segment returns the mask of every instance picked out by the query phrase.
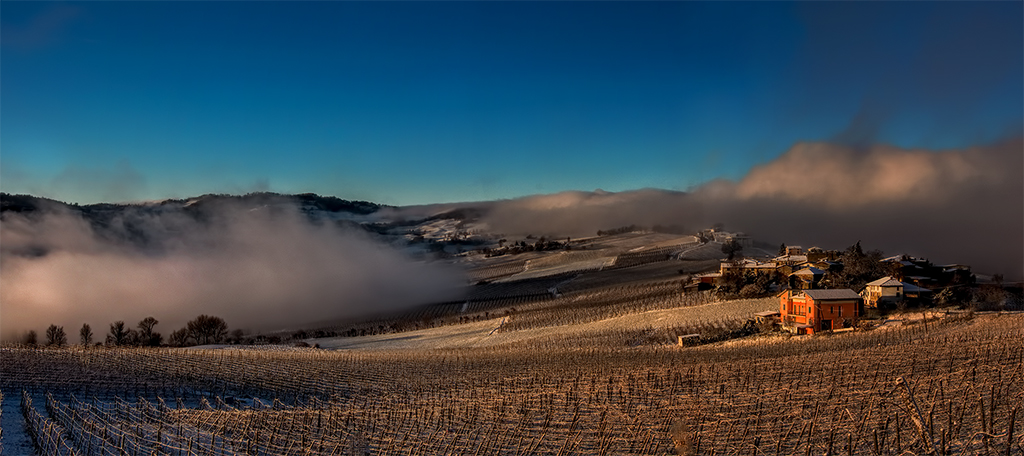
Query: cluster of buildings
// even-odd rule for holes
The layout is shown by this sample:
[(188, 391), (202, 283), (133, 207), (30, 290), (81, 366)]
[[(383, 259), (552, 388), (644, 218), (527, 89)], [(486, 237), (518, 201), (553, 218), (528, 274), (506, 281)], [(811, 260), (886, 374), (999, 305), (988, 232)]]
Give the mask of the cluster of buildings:
[(736, 276), (776, 276), (789, 277), (789, 288), (810, 289), (815, 288), (826, 272), (841, 267), (839, 260), (840, 253), (836, 251), (828, 251), (815, 247), (810, 248), (806, 252), (799, 246), (786, 246), (782, 254), (770, 260), (764, 261), (751, 258), (744, 258), (733, 260), (723, 261), (718, 272), (701, 274), (695, 277), (696, 282), (706, 284), (708, 288), (721, 283), (723, 278), (731, 275)]
[(749, 258), (722, 262), (718, 272), (699, 275), (694, 279), (710, 288), (729, 276), (771, 275), (777, 279), (785, 278), (777, 288), (780, 301), (779, 310), (760, 313), (758, 319), (776, 319), (785, 330), (800, 334), (811, 334), (851, 327), (864, 313), (864, 308), (897, 307), (902, 305), (928, 302), (932, 288), (951, 285), (970, 273), (969, 266), (957, 264), (947, 265), (933, 265), (925, 259), (900, 255), (881, 260), (893, 274), (870, 282), (859, 292), (849, 289), (820, 289), (819, 285), (826, 272), (841, 270), (840, 252), (823, 250), (815, 247), (805, 250), (798, 246), (786, 246), (775, 259), (764, 261)]
[(971, 270), (970, 266), (962, 264), (933, 265), (928, 259), (906, 255), (899, 255), (882, 259), (881, 262), (889, 265), (894, 277), (898, 280), (921, 287), (933, 289), (961, 283), (971, 276)]
[(865, 307), (890, 307), (917, 300), (925, 300), (931, 292), (930, 290), (900, 281), (890, 276), (886, 276), (871, 282), (859, 293), (851, 289), (786, 289), (779, 294), (780, 302), (779, 311), (759, 314), (759, 318), (777, 318), (784, 329), (799, 334), (813, 334), (819, 332), (850, 328), (863, 315)]

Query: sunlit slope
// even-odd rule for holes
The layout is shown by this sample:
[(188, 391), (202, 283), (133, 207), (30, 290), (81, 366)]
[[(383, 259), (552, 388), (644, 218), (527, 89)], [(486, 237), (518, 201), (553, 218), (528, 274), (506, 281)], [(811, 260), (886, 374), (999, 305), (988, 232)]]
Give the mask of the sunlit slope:
[(709, 327), (724, 326), (739, 319), (744, 320), (761, 311), (773, 309), (778, 305), (773, 297), (764, 299), (727, 301), (695, 306), (642, 312), (587, 323), (547, 326), (511, 331), (503, 331), (502, 326), (510, 324), (510, 318), (505, 318), (399, 333), (357, 337), (342, 337), (308, 340), (326, 349), (367, 350), (443, 349), (481, 347), (545, 340), (557, 341), (562, 340), (576, 344), (572, 341), (618, 334), (696, 327), (702, 325)]

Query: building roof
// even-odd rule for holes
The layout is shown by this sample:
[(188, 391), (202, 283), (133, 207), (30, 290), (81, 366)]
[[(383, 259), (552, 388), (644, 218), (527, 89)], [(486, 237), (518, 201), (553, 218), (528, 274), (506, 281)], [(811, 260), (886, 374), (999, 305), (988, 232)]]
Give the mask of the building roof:
[(916, 286), (912, 284), (904, 283), (904, 293), (920, 293), (931, 292), (931, 290), (926, 288)]
[(755, 259), (746, 258), (738, 260), (727, 260), (721, 261), (721, 266), (728, 269), (731, 268), (738, 268), (751, 269), (762, 268), (773, 269), (777, 267), (775, 262), (761, 262)]
[(870, 282), (865, 285), (870, 286), (874, 286), (891, 287), (904, 285), (903, 283), (890, 276), (887, 276), (871, 282)]
[(816, 290), (804, 290), (804, 294), (816, 301), (829, 300), (840, 300), (859, 299), (862, 297), (851, 289), (818, 289)]
[(798, 275), (822, 275), (826, 272), (816, 267), (807, 267), (793, 273), (793, 274)]
[(807, 262), (807, 255), (783, 255), (775, 258), (776, 261), (786, 261), (798, 263)]
[(739, 259), (727, 260), (722, 260), (721, 263), (722, 265), (726, 265), (734, 267), (742, 267), (749, 264), (759, 264), (759, 261), (749, 258), (737, 258)]

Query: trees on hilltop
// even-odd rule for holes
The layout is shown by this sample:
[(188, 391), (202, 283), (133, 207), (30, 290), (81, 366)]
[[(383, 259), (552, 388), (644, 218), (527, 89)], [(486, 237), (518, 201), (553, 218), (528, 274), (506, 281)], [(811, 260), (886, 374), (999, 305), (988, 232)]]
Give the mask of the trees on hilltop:
[(93, 337), (93, 333), (90, 326), (86, 323), (84, 323), (80, 330), (80, 341), (83, 346), (87, 346), (91, 344)]
[(109, 333), (106, 338), (106, 342), (108, 345), (119, 346), (128, 344), (130, 337), (130, 330), (125, 327), (124, 321), (116, 321), (110, 325)]
[(66, 334), (62, 326), (58, 326), (51, 324), (46, 331), (47, 343), (48, 346), (61, 346), (66, 345), (67, 341)]

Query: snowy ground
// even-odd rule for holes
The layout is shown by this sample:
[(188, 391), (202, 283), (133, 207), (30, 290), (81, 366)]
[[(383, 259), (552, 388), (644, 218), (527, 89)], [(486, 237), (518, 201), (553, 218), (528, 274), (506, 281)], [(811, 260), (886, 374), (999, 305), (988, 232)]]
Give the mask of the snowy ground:
[(495, 280), (494, 283), (508, 282), (543, 277), (570, 272), (599, 270), (605, 267), (611, 266), (615, 261), (615, 257), (605, 257), (579, 261), (554, 266), (539, 268), (532, 268), (529, 262), (526, 271), (501, 279)]
[(20, 407), (20, 392), (4, 391), (2, 402), (0, 406), (0, 433), (0, 449), (3, 455), (29, 455), (34, 454), (33, 444), (26, 430)]
[(730, 301), (706, 305), (645, 312), (578, 325), (545, 327), (512, 332), (497, 332), (504, 319), (499, 319), (399, 333), (357, 337), (339, 337), (306, 340), (311, 344), (317, 344), (324, 349), (351, 350), (394, 350), (462, 348), (485, 347), (553, 336), (584, 337), (610, 330), (623, 330), (645, 328), (665, 328), (697, 321), (713, 321), (717, 316), (726, 315), (742, 318), (761, 311), (774, 309), (777, 304), (774, 298)]

